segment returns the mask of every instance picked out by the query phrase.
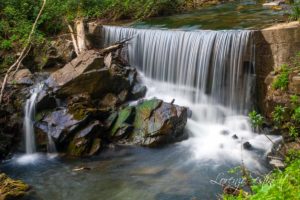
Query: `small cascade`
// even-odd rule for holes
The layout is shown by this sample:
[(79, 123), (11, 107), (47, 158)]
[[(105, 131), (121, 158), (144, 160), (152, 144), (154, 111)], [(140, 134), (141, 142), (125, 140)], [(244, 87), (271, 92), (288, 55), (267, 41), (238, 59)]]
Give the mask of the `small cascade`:
[(57, 151), (55, 143), (51, 135), (51, 125), (49, 125), (48, 128), (48, 135), (47, 133), (48, 137), (48, 142), (47, 149), (48, 153), (53, 153), (53, 154), (57, 153)]
[(25, 146), (26, 154), (32, 154), (36, 152), (35, 136), (34, 131), (34, 120), (35, 112), (36, 100), (39, 94), (43, 88), (43, 84), (38, 84), (31, 92), (31, 96), (26, 102), (24, 112), (25, 114), (24, 121), (25, 141)]

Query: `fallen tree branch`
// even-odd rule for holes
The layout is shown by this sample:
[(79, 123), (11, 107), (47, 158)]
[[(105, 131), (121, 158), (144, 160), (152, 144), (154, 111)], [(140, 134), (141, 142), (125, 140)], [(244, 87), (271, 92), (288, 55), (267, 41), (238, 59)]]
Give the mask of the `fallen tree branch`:
[(127, 42), (134, 38), (134, 35), (133, 37), (126, 39), (125, 39), (121, 41), (117, 42), (114, 44), (110, 46), (100, 50), (100, 54), (107, 54), (123, 48), (126, 42)]
[(16, 68), (12, 75), (13, 77), (19, 69), (21, 64), (23, 60), (28, 54), (30, 52), (31, 46), (31, 44), (27, 49), (27, 50), (24, 55), (21, 59)]
[(68, 22), (67, 25), (69, 29), (71, 35), (72, 41), (76, 55), (78, 56), (79, 54), (79, 50), (76, 38), (75, 39), (75, 35), (72, 27)]
[(32, 37), (35, 31), (37, 24), (38, 21), (40, 17), (41, 16), (46, 4), (46, 0), (43, 0), (43, 3), (41, 8), (35, 20), (30, 33), (29, 35), (26, 43), (25, 46), (22, 51), (15, 63), (12, 64), (7, 71), (3, 81), (2, 84), (2, 86), (0, 94), (0, 103), (1, 105), (2, 101), (4, 91), (9, 75), (11, 71), (13, 71), (16, 66), (18, 67), (24, 58), (26, 54), (27, 51), (32, 39)]

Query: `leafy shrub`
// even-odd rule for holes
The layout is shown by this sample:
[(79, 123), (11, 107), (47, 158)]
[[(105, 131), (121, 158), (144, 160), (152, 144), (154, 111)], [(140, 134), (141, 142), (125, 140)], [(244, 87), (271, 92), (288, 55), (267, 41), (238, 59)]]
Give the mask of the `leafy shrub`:
[(294, 138), (297, 138), (298, 136), (299, 135), (297, 130), (295, 126), (290, 126), (289, 129), (289, 135)]
[(299, 150), (291, 149), (289, 150), (288, 150), (285, 160), (286, 163), (289, 164), (294, 161), (298, 159), (300, 159), (300, 152)]
[(288, 167), (283, 171), (278, 170), (274, 172), (269, 176), (268, 175), (262, 183), (257, 183), (252, 186), (253, 194), (243, 197), (240, 195), (236, 197), (228, 195), (223, 196), (223, 199), (230, 200), (239, 200), (246, 199), (253, 200), (270, 199), (287, 200), (291, 200), (300, 199), (300, 159), (295, 159), (297, 160), (292, 161)]
[(297, 161), (291, 162), (293, 163), (284, 170), (286, 171), (276, 171), (276, 172), (272, 174), (271, 181), (266, 183), (257, 185), (252, 187), (253, 190), (255, 194), (248, 199), (251, 199), (255, 200), (266, 199), (274, 199), (274, 197), (276, 197), (275, 199), (281, 199), (283, 200), (288, 199), (292, 200), (296, 199), (300, 199), (300, 160), (295, 160)]
[(292, 6), (291, 12), (289, 18), (291, 20), (299, 20), (300, 18), (300, 4), (298, 3), (294, 3)]
[(284, 119), (284, 116), (286, 109), (285, 107), (278, 105), (277, 105), (272, 113), (273, 120), (275, 123), (275, 124), (280, 126), (282, 123)]
[(280, 74), (278, 76), (274, 81), (272, 86), (273, 86), (274, 89), (278, 89), (285, 90), (288, 86), (289, 80), (289, 76), (290, 70), (289, 70), (287, 65), (282, 65), (280, 70)]
[(294, 111), (293, 116), (292, 114), (292, 118), (295, 122), (300, 123), (300, 107), (297, 107)]
[(292, 107), (297, 107), (299, 103), (299, 97), (296, 95), (291, 95), (290, 98), (290, 100)]
[(257, 113), (255, 110), (249, 113), (249, 117), (254, 128), (256, 128), (256, 129), (262, 126), (264, 121), (264, 119), (262, 115)]

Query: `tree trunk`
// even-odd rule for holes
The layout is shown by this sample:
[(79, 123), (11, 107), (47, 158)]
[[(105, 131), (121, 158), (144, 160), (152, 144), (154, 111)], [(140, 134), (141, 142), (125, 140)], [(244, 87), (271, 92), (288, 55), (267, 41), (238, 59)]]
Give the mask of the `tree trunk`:
[(79, 19), (81, 20), (77, 20), (75, 24), (76, 24), (77, 40), (78, 47), (79, 53), (81, 53), (87, 50), (86, 39), (86, 27), (83, 19)]

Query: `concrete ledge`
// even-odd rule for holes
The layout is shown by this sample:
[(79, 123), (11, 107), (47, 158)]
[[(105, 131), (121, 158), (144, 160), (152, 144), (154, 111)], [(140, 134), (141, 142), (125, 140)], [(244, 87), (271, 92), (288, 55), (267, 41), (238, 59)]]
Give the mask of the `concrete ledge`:
[(285, 23), (279, 24), (254, 32), (254, 39), (256, 47), (256, 53), (255, 51), (256, 59), (256, 63), (257, 83), (258, 99), (259, 107), (263, 113), (265, 111), (264, 100), (266, 95), (267, 87), (266, 83), (264, 81), (269, 73), (275, 69), (283, 64), (289, 63), (292, 58), (300, 51), (300, 24), (297, 20), (296, 22)]

